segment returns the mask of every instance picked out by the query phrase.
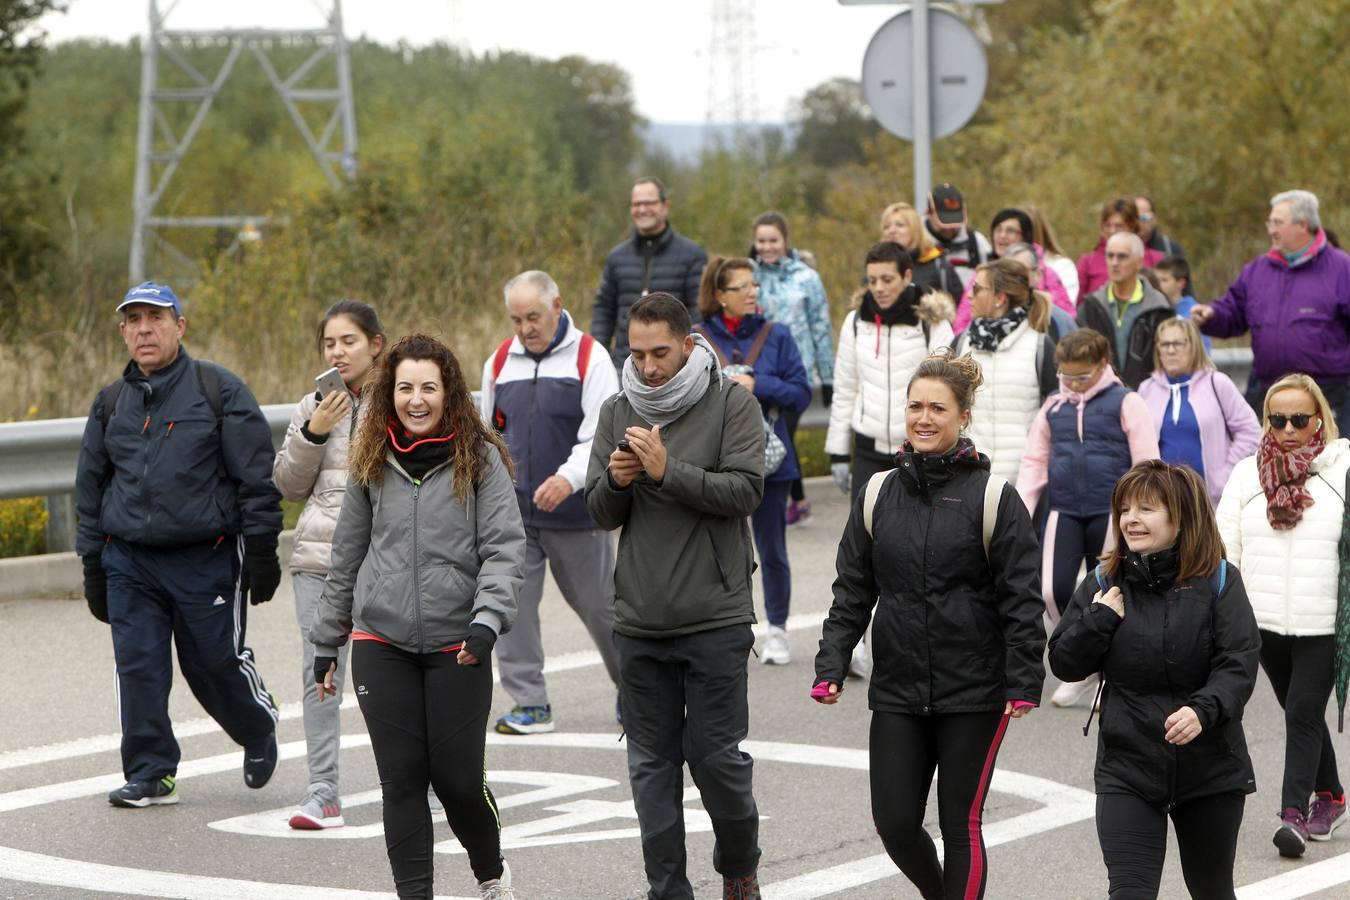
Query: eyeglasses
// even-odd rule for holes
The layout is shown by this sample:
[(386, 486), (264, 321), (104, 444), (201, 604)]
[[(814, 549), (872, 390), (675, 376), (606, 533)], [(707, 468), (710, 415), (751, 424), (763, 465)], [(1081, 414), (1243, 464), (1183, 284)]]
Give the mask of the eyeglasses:
[(752, 281), (736, 286), (730, 286), (720, 289), (725, 292), (742, 292), (751, 289), (758, 290), (760, 286), (758, 282)]
[(1287, 416), (1282, 414), (1271, 413), (1267, 415), (1267, 419), (1271, 426), (1276, 429), (1284, 429), (1288, 423), (1292, 422), (1295, 428), (1301, 430), (1307, 427), (1312, 419), (1316, 417), (1315, 414), (1296, 414)]
[(1173, 351), (1178, 351), (1184, 349), (1190, 345), (1189, 339), (1180, 341), (1162, 341), (1157, 344), (1159, 350), (1164, 352)]
[(1151, 213), (1140, 213), (1138, 217), (1141, 222), (1150, 222), (1155, 220), (1155, 214)]
[(1097, 376), (1099, 367), (1094, 367), (1090, 372), (1078, 374), (1069, 374), (1062, 371), (1057, 371), (1057, 377), (1067, 383), (1083, 383)]
[(664, 201), (658, 200), (645, 200), (641, 201), (635, 201), (630, 204), (631, 208), (635, 209), (646, 208), (652, 208), (661, 206)]

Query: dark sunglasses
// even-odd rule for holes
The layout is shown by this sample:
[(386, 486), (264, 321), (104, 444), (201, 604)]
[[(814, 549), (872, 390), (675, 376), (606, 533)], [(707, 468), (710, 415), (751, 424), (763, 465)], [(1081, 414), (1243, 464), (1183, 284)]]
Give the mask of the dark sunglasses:
[(1276, 429), (1284, 429), (1288, 423), (1292, 422), (1295, 428), (1300, 430), (1306, 428), (1312, 419), (1315, 418), (1315, 414), (1296, 414), (1289, 416), (1271, 413), (1267, 415), (1267, 419), (1271, 426)]

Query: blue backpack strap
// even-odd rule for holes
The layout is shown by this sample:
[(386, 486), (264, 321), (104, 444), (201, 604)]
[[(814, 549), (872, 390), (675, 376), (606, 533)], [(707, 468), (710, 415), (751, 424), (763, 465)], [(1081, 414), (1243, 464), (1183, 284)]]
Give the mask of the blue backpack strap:
[(1104, 592), (1108, 590), (1111, 586), (1110, 578), (1105, 575), (1103, 563), (1098, 563), (1094, 570), (1094, 574), (1098, 584), (1099, 591)]
[(1214, 597), (1217, 598), (1222, 592), (1226, 585), (1228, 564), (1226, 559), (1221, 559), (1219, 566), (1211, 576), (1210, 581), (1210, 586)]

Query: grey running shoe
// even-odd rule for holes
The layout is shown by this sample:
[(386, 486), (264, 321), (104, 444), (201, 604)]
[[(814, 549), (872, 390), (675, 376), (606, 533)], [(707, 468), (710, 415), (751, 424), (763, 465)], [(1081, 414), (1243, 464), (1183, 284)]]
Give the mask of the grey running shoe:
[(503, 870), (500, 878), (484, 881), (479, 883), (480, 900), (516, 900), (516, 895), (512, 885), (511, 872), (508, 864), (503, 859)]
[(1310, 839), (1316, 841), (1329, 841), (1335, 829), (1345, 822), (1348, 814), (1344, 792), (1338, 798), (1327, 791), (1319, 791), (1313, 796), (1306, 822)]
[(298, 830), (319, 830), (344, 826), (344, 822), (339, 798), (335, 789), (327, 784), (318, 783), (312, 784), (297, 810), (293, 812), (289, 820), (289, 827)]
[(1291, 858), (1301, 857), (1305, 851), (1309, 833), (1304, 815), (1298, 808), (1290, 807), (1284, 809), (1280, 815), (1282, 824), (1273, 837), (1273, 841), (1281, 856)]
[(179, 796), (176, 790), (176, 781), (174, 775), (166, 775), (158, 779), (140, 782), (129, 782), (122, 787), (109, 793), (108, 800), (111, 805), (126, 808), (142, 808), (153, 805), (170, 805), (179, 803)]
[(761, 651), (760, 660), (761, 664), (776, 665), (787, 665), (790, 661), (790, 650), (785, 629), (778, 626), (770, 626)]

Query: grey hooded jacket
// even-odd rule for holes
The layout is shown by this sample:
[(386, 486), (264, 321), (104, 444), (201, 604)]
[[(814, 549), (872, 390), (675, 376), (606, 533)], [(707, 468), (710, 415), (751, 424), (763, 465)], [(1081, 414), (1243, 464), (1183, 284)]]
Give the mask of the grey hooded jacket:
[(608, 459), (627, 426), (650, 427), (636, 413), (623, 392), (603, 404), (593, 442), (585, 492), (588, 509), (599, 528), (621, 528), (615, 575), (615, 632), (633, 637), (664, 638), (755, 621), (752, 593), (753, 549), (747, 518), (763, 499), (764, 437), (760, 405), (744, 387), (710, 372), (711, 384), (702, 398), (679, 418), (659, 431), (669, 458), (664, 479), (659, 485), (643, 473), (626, 488), (618, 488), (608, 479)]
[(509, 630), (515, 617), (525, 551), (525, 536), (511, 478), (495, 448), (484, 447), (486, 467), (466, 504), (454, 496), (451, 460), (429, 471), (420, 482), (413, 480), (391, 456), (387, 458), (382, 483), (368, 486), (349, 481), (333, 538), (331, 563), (324, 591), (309, 627), (308, 636), (318, 656), (333, 656), (355, 628), (412, 653), (430, 653), (446, 649), (466, 638), (470, 624), (484, 624), (500, 634)]

